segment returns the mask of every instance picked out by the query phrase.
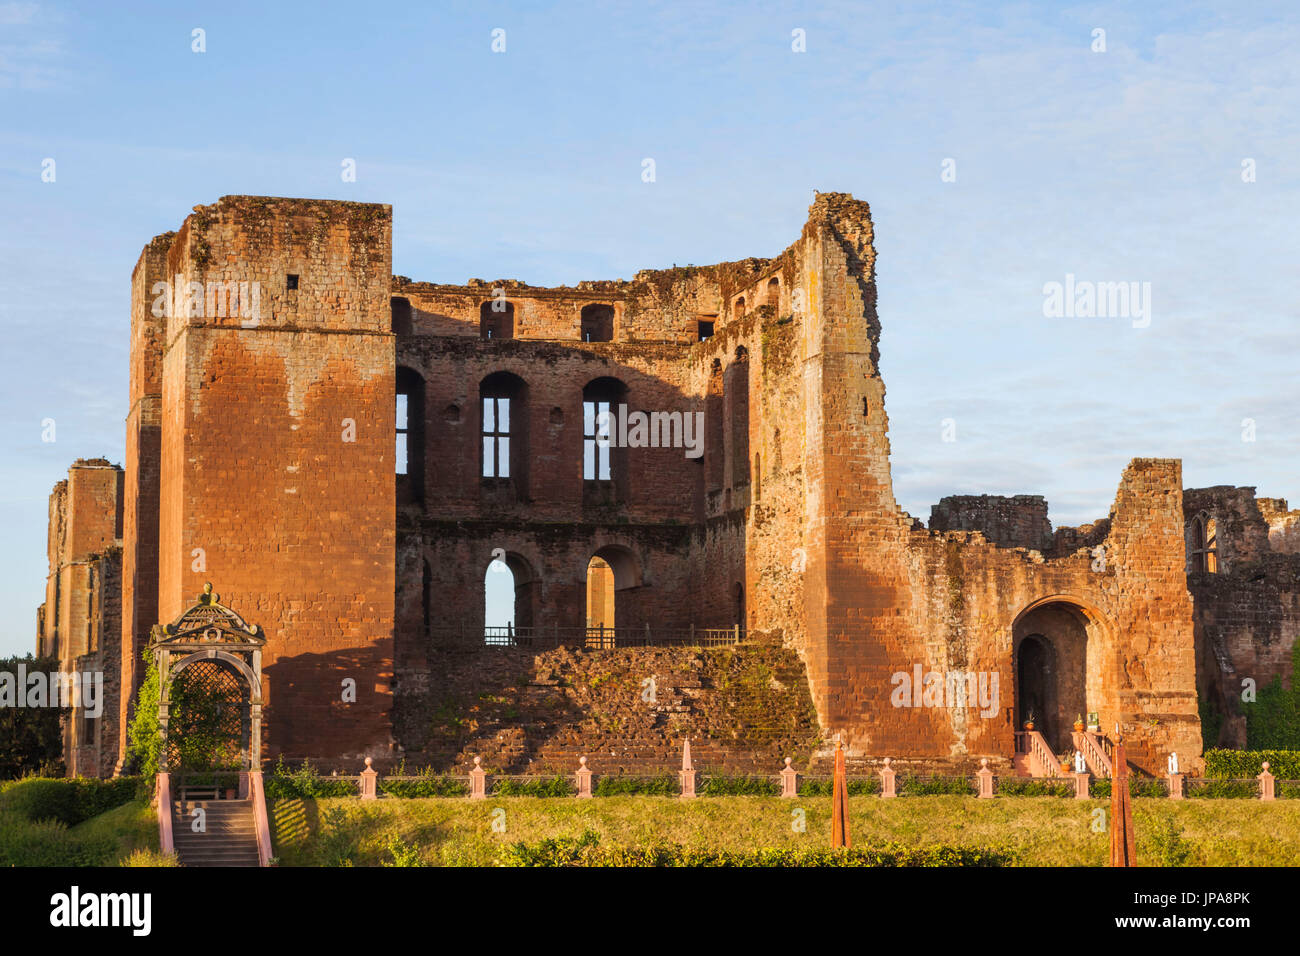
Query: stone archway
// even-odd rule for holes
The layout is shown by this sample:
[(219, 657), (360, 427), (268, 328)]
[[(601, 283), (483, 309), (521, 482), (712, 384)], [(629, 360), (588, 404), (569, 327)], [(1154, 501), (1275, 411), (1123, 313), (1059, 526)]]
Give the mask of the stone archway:
[(184, 735), (196, 732), (215, 736), (207, 750), (223, 761), (233, 761), (241, 771), (260, 770), (262, 704), (261, 658), (266, 639), (258, 625), (248, 626), (238, 614), (220, 603), (209, 582), (197, 602), (169, 625), (155, 625), (148, 649), (153, 653), (159, 675), (159, 731), (163, 743), (159, 758), (159, 771), (168, 772), (173, 761), (187, 753)]
[(1073, 749), (1072, 730), (1075, 719), (1103, 709), (1103, 659), (1099, 620), (1093, 612), (1066, 598), (1052, 598), (1035, 603), (1020, 613), (1013, 627), (1013, 661), (1015, 680), (1017, 730), (1023, 729), (1025, 721), (1032, 711), (1037, 729), (1056, 754)]

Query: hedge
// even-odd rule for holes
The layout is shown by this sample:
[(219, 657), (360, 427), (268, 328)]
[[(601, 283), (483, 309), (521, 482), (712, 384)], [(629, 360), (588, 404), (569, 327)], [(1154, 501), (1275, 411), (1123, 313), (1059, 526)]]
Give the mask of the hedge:
[(579, 837), (564, 837), (508, 844), (501, 852), (500, 865), (516, 867), (782, 867), (940, 867), (945, 866), (992, 867), (1009, 865), (1015, 860), (1011, 848), (1000, 846), (985, 848), (941, 844), (913, 847), (893, 842), (849, 849), (768, 847), (742, 851), (687, 847), (676, 843), (662, 842), (640, 847), (601, 846), (597, 834), (589, 829)]
[(0, 809), (31, 821), (54, 821), (70, 827), (132, 801), (142, 789), (142, 779), (137, 777), (123, 777), (107, 780), (88, 778), (55, 779), (32, 777), (7, 785), (0, 797)]
[(1279, 779), (1300, 779), (1300, 750), (1242, 750), (1212, 749), (1204, 753), (1206, 778), (1224, 779), (1256, 777), (1262, 771), (1262, 763), (1266, 761), (1270, 764), (1269, 772)]
[[(1129, 776), (1129, 791), (1131, 797), (1144, 797), (1161, 798), (1169, 796), (1166, 782), (1158, 778), (1145, 778), (1134, 776)], [(1111, 778), (1094, 779), (1089, 785), (1089, 795), (1093, 798), (1109, 798), (1112, 794)]]

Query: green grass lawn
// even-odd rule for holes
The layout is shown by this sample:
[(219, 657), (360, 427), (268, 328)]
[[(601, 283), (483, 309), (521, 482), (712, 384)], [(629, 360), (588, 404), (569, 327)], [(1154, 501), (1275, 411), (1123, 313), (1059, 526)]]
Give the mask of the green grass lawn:
[[(364, 803), (355, 799), (279, 800), (271, 808), (274, 848), (284, 866), (392, 864), (398, 857), (431, 865), (494, 865), (504, 843), (578, 836), (591, 829), (603, 844), (631, 846), (667, 841), (700, 848), (741, 850), (759, 847), (815, 847), (829, 844), (830, 802), (829, 798), (715, 797), (683, 801), (666, 797), (635, 796), (591, 799), (501, 797), (474, 802), (464, 798), (386, 799)], [(851, 833), (855, 847), (890, 842), (1008, 848), (1021, 866), (1102, 866), (1108, 861), (1109, 833), (1093, 831), (1095, 809), (1109, 812), (1109, 801), (1024, 797), (986, 800), (956, 795), (890, 799), (850, 797)], [(1300, 801), (1138, 799), (1133, 800), (1138, 859), (1141, 865), (1295, 865), (1300, 862)], [(795, 810), (803, 810), (804, 833), (795, 829)]]

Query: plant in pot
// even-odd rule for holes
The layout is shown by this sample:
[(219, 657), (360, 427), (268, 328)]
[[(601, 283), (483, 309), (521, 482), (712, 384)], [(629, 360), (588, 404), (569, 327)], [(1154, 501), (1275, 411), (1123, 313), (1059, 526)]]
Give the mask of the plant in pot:
[(1027, 714), (1024, 726), (1025, 731), (1033, 731), (1035, 728), (1035, 715), (1032, 711)]
[(1073, 727), (1075, 732), (1084, 732), (1085, 726), (1082, 715), (1077, 715)]

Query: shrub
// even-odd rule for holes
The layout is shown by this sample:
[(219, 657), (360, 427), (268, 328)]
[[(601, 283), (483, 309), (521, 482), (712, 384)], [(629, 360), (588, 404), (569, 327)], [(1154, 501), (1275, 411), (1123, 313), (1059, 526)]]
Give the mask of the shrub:
[(265, 781), (264, 790), (268, 799), (294, 798), (342, 797), (357, 795), (358, 791), (355, 780), (350, 777), (337, 778), (321, 776), (308, 760), (304, 760), (297, 770), (291, 770), (285, 766), (281, 757), (272, 775)]
[[(845, 782), (848, 796), (875, 795), (881, 792), (882, 786), (879, 778), (850, 778)], [(797, 792), (799, 796), (824, 797), (832, 797), (833, 789), (833, 780), (805, 780), (800, 783)]]
[(780, 787), (773, 778), (761, 776), (719, 776), (706, 776), (699, 790), (700, 794), (706, 796), (731, 796), (742, 795), (775, 796), (780, 794)]
[(1004, 866), (1014, 861), (1014, 854), (1006, 847), (979, 848), (942, 844), (916, 847), (893, 843), (851, 849), (766, 847), (740, 851), (687, 847), (677, 843), (659, 842), (644, 846), (601, 846), (596, 832), (587, 829), (581, 836), (552, 838), (531, 843), (517, 842), (504, 847), (500, 859), (501, 865), (523, 867), (584, 866), (607, 867), (828, 867)]
[(165, 853), (147, 849), (138, 849), (133, 852), (120, 863), (120, 867), (179, 867), (179, 862), (175, 852)]
[(1190, 783), (1186, 790), (1186, 796), (1190, 798), (1231, 799), (1251, 799), (1259, 797), (1259, 788), (1257, 782), (1253, 780), (1204, 780)]
[[(1131, 776), (1128, 778), (1130, 796), (1135, 797), (1161, 798), (1169, 796), (1166, 783), (1162, 779)], [(1112, 794), (1112, 782), (1109, 778), (1093, 779), (1090, 784), (1089, 795), (1093, 798), (1109, 798)]]
[(979, 791), (966, 777), (944, 777), (935, 775), (925, 778), (910, 774), (900, 780), (897, 791), (900, 796), (951, 795), (974, 795)]
[(1042, 796), (1069, 797), (1074, 795), (1074, 785), (1046, 779), (1030, 779), (1010, 777), (996, 779), (994, 792), (998, 796), (1013, 796), (1038, 797)]
[(1296, 642), (1292, 652), (1292, 672), (1290, 689), (1284, 686), (1280, 675), (1276, 675), (1268, 686), (1258, 689), (1256, 701), (1240, 704), (1246, 719), (1247, 746), (1253, 750), (1271, 748), (1293, 751), (1300, 747), (1300, 684), (1296, 683), (1296, 674), (1300, 672), (1300, 642)]
[(1156, 858), (1162, 866), (1176, 867), (1185, 865), (1192, 852), (1192, 847), (1183, 837), (1183, 830), (1170, 816), (1156, 822), (1151, 831), (1151, 842)]
[(577, 792), (573, 782), (569, 777), (559, 775), (547, 778), (520, 780), (506, 777), (492, 780), (490, 789), (493, 796), (563, 797), (573, 795)]
[(1215, 749), (1204, 752), (1206, 778), (1223, 779), (1255, 777), (1261, 772), (1263, 762), (1267, 761), (1270, 765), (1269, 772), (1279, 779), (1300, 779), (1300, 750), (1240, 750)]
[(141, 778), (122, 777), (109, 780), (86, 778), (60, 779), (30, 778), (11, 784), (0, 797), (0, 807), (30, 821), (56, 821), (66, 826), (72, 826), (134, 800), (143, 788)]
[(387, 848), (393, 859), (392, 863), (385, 861), (380, 864), (385, 867), (422, 867), (426, 866), (419, 847), (409, 843), (394, 835), (389, 838)]
[(430, 768), (418, 773), (417, 779), (400, 780), (380, 778), (378, 788), (381, 793), (400, 798), (414, 798), (464, 796), (469, 793), (469, 785), (465, 779), (447, 775), (436, 774)]
[(663, 773), (654, 777), (618, 776), (597, 776), (592, 794), (597, 797), (635, 795), (673, 796), (680, 794), (680, 785), (678, 780), (672, 773)]

